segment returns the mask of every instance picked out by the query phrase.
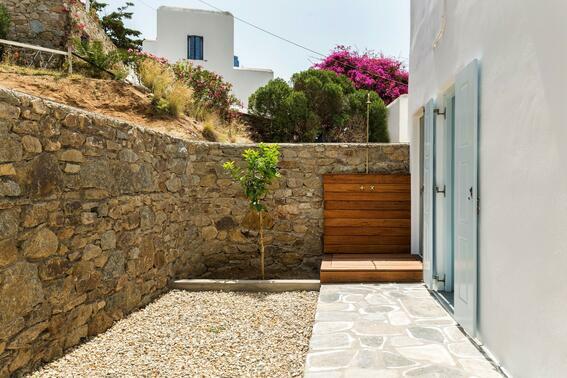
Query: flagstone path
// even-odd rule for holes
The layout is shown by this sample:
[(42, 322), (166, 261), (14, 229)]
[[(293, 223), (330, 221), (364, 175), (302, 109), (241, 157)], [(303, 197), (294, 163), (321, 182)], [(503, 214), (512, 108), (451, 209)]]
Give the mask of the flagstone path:
[(449, 377), (453, 378), (484, 377), (489, 378), (502, 376), (461, 331), (451, 316), (433, 298), (422, 284), (341, 284), (337, 285), (322, 285), (319, 298), (314, 326), (305, 368), (305, 378), (364, 377), (429, 377), (434, 378)]

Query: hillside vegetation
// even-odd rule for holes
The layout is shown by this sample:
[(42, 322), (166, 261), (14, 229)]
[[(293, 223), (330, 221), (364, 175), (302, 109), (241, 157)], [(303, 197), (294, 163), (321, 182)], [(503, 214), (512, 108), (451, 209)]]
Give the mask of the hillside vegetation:
[[(58, 71), (32, 69), (4, 64), (0, 64), (0, 86), (13, 89), (32, 95), (39, 96), (82, 109), (103, 114), (159, 131), (165, 132), (178, 137), (195, 140), (201, 140), (214, 139), (227, 142), (243, 143), (251, 141), (249, 135), (244, 126), (239, 124), (234, 124), (232, 131), (226, 127), (221, 127), (222, 121), (213, 114), (200, 120), (185, 114), (176, 117), (156, 114), (152, 105), (153, 95), (142, 88), (120, 81), (88, 78), (81, 75), (72, 75), (68, 76)], [(214, 136), (209, 136), (211, 128), (215, 132)]]

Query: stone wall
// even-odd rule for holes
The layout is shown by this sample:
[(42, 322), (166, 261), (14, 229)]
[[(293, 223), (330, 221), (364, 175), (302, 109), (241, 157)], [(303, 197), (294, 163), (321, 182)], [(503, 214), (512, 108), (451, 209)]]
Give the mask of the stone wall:
[[(104, 330), (133, 310), (148, 303), (166, 290), (172, 279), (194, 277), (256, 277), (258, 268), (255, 222), (238, 187), (222, 170), (221, 163), (229, 159), (238, 159), (245, 146), (185, 141), (136, 126), (0, 88), (0, 377), (24, 372), (62, 355), (63, 351)], [(275, 184), (269, 200), (269, 226), (267, 232), (267, 277), (316, 277), (322, 250), (322, 193), (321, 174), (329, 172), (364, 172), (365, 147), (358, 145), (282, 145), (282, 178)], [(369, 152), (372, 171), (408, 173), (408, 145), (372, 145)]]
[[(115, 48), (100, 26), (96, 17), (86, 12), (85, 7), (80, 1), (73, 0), (0, 0), (0, 3), (6, 6), (12, 20), (8, 35), (9, 40), (66, 51), (73, 38), (77, 38), (83, 35), (93, 40), (101, 41), (106, 51), (110, 50)], [(61, 56), (56, 56), (47, 64), (48, 55), (40, 57), (34, 57), (35, 50), (11, 47), (7, 49), (13, 54), (17, 51), (19, 58), (13, 58), (16, 62), (28, 64), (32, 58), (37, 65), (47, 66), (60, 65), (65, 59)]]

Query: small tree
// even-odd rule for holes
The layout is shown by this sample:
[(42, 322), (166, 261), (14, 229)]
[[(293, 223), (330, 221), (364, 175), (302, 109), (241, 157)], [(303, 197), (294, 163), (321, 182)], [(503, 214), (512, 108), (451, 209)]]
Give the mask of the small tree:
[[(117, 10), (103, 16), (98, 16), (102, 27), (106, 34), (118, 49), (128, 49), (141, 50), (142, 40), (138, 38), (142, 32), (126, 27), (123, 20), (131, 20), (134, 13), (127, 10), (131, 7), (135, 5), (131, 2), (126, 2), (124, 6), (118, 7)], [(90, 0), (91, 10), (96, 16), (104, 10), (108, 4), (94, 0)]]
[(257, 149), (248, 149), (244, 151), (242, 156), (246, 162), (246, 169), (241, 169), (232, 161), (225, 162), (223, 166), (240, 185), (249, 201), (251, 209), (257, 213), (259, 217), (259, 236), (260, 258), (260, 267), (262, 279), (265, 279), (265, 272), (264, 267), (265, 255), (263, 235), (263, 212), (266, 211), (266, 207), (263, 203), (263, 199), (269, 190), (269, 186), (273, 180), (280, 177), (277, 165), (278, 163), (280, 154), (278, 145), (274, 144), (268, 145), (260, 143)]

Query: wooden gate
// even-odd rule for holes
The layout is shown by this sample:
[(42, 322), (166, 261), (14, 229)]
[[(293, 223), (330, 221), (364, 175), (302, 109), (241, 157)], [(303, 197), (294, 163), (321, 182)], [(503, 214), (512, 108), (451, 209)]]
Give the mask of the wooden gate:
[(342, 174), (331, 174), (323, 176), (324, 190), (324, 248), (325, 256), (321, 268), (321, 282), (348, 282), (421, 281), (421, 262), (410, 254), (411, 188), (410, 175)]

